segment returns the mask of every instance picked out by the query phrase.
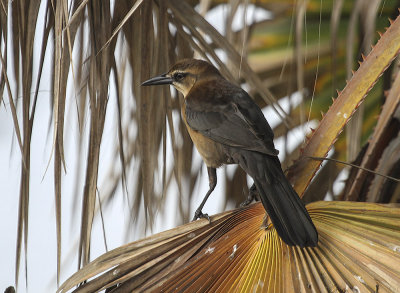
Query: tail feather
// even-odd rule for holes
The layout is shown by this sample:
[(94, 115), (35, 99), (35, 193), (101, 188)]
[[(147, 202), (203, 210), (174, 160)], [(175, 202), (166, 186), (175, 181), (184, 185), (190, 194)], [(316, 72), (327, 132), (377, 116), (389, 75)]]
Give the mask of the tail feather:
[(259, 153), (243, 150), (235, 156), (240, 166), (253, 178), (261, 199), (263, 205), (271, 219), (279, 235), (286, 244), (291, 245), (297, 245), (301, 247), (316, 246), (318, 241), (318, 234), (314, 225), (302, 201), (293, 188), (285, 176), (281, 168), (280, 163), (278, 158)]

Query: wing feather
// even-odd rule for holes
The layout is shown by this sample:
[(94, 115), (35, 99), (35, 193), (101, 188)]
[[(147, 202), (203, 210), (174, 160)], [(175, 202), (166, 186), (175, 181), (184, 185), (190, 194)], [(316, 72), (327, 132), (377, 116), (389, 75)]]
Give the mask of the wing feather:
[(209, 90), (194, 91), (196, 95), (190, 93), (186, 98), (186, 119), (189, 126), (215, 141), (228, 146), (242, 148), (275, 156), (279, 153), (275, 148), (273, 142), (273, 133), (261, 110), (250, 97), (246, 92), (239, 88), (229, 84), (230, 90), (225, 90), (221, 96), (221, 90), (217, 96), (211, 86)]

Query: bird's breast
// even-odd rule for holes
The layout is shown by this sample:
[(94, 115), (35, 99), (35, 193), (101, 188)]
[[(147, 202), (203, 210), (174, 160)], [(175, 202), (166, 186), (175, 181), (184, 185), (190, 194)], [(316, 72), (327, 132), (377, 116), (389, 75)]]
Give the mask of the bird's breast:
[(183, 105), (181, 111), (184, 122), (191, 138), (202, 158), (208, 167), (218, 168), (223, 164), (229, 164), (230, 160), (224, 149), (223, 145), (214, 141), (195, 130), (190, 127), (187, 122), (186, 117), (185, 105)]

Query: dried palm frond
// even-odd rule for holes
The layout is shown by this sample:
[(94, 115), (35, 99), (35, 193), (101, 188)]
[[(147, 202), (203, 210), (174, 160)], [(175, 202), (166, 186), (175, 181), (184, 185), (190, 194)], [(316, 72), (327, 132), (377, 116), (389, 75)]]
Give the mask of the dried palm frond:
[(211, 226), (206, 220), (188, 224), (121, 247), (103, 255), (75, 274), (60, 287), (58, 292), (65, 292), (90, 277), (88, 282), (77, 288), (74, 292), (97, 292), (111, 287), (110, 292), (128, 292), (136, 290), (150, 292), (235, 292), (239, 291), (274, 292), (339, 291), (376, 292), (395, 292), (400, 285), (400, 207), (367, 203), (343, 202), (316, 202), (309, 205), (308, 209), (319, 233), (319, 245), (314, 248), (289, 247), (278, 237), (274, 228), (266, 230), (259, 225), (263, 222), (264, 211), (261, 204), (256, 204), (246, 208), (229, 212), (213, 217)]

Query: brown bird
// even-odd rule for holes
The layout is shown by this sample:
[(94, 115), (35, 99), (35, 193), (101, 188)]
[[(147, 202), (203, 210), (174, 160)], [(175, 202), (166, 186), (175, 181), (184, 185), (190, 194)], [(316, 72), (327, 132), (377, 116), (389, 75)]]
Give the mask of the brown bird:
[(210, 188), (196, 212), (193, 220), (200, 218), (209, 218), (207, 214), (202, 214), (202, 208), (217, 184), (216, 168), (224, 164), (239, 164), (243, 170), (253, 178), (254, 183), (250, 190), (246, 204), (251, 202), (257, 191), (264, 207), (282, 240), (289, 245), (308, 246), (316, 246), (318, 241), (318, 234), (308, 213), (303, 203), (283, 173), (273, 141), (273, 132), (261, 110), (244, 90), (226, 80), (214, 66), (205, 61), (193, 59), (186, 59), (177, 63), (166, 73), (143, 82), (142, 86), (171, 84), (184, 95), (184, 102), (181, 108), (182, 116), (192, 140), (207, 166)]

